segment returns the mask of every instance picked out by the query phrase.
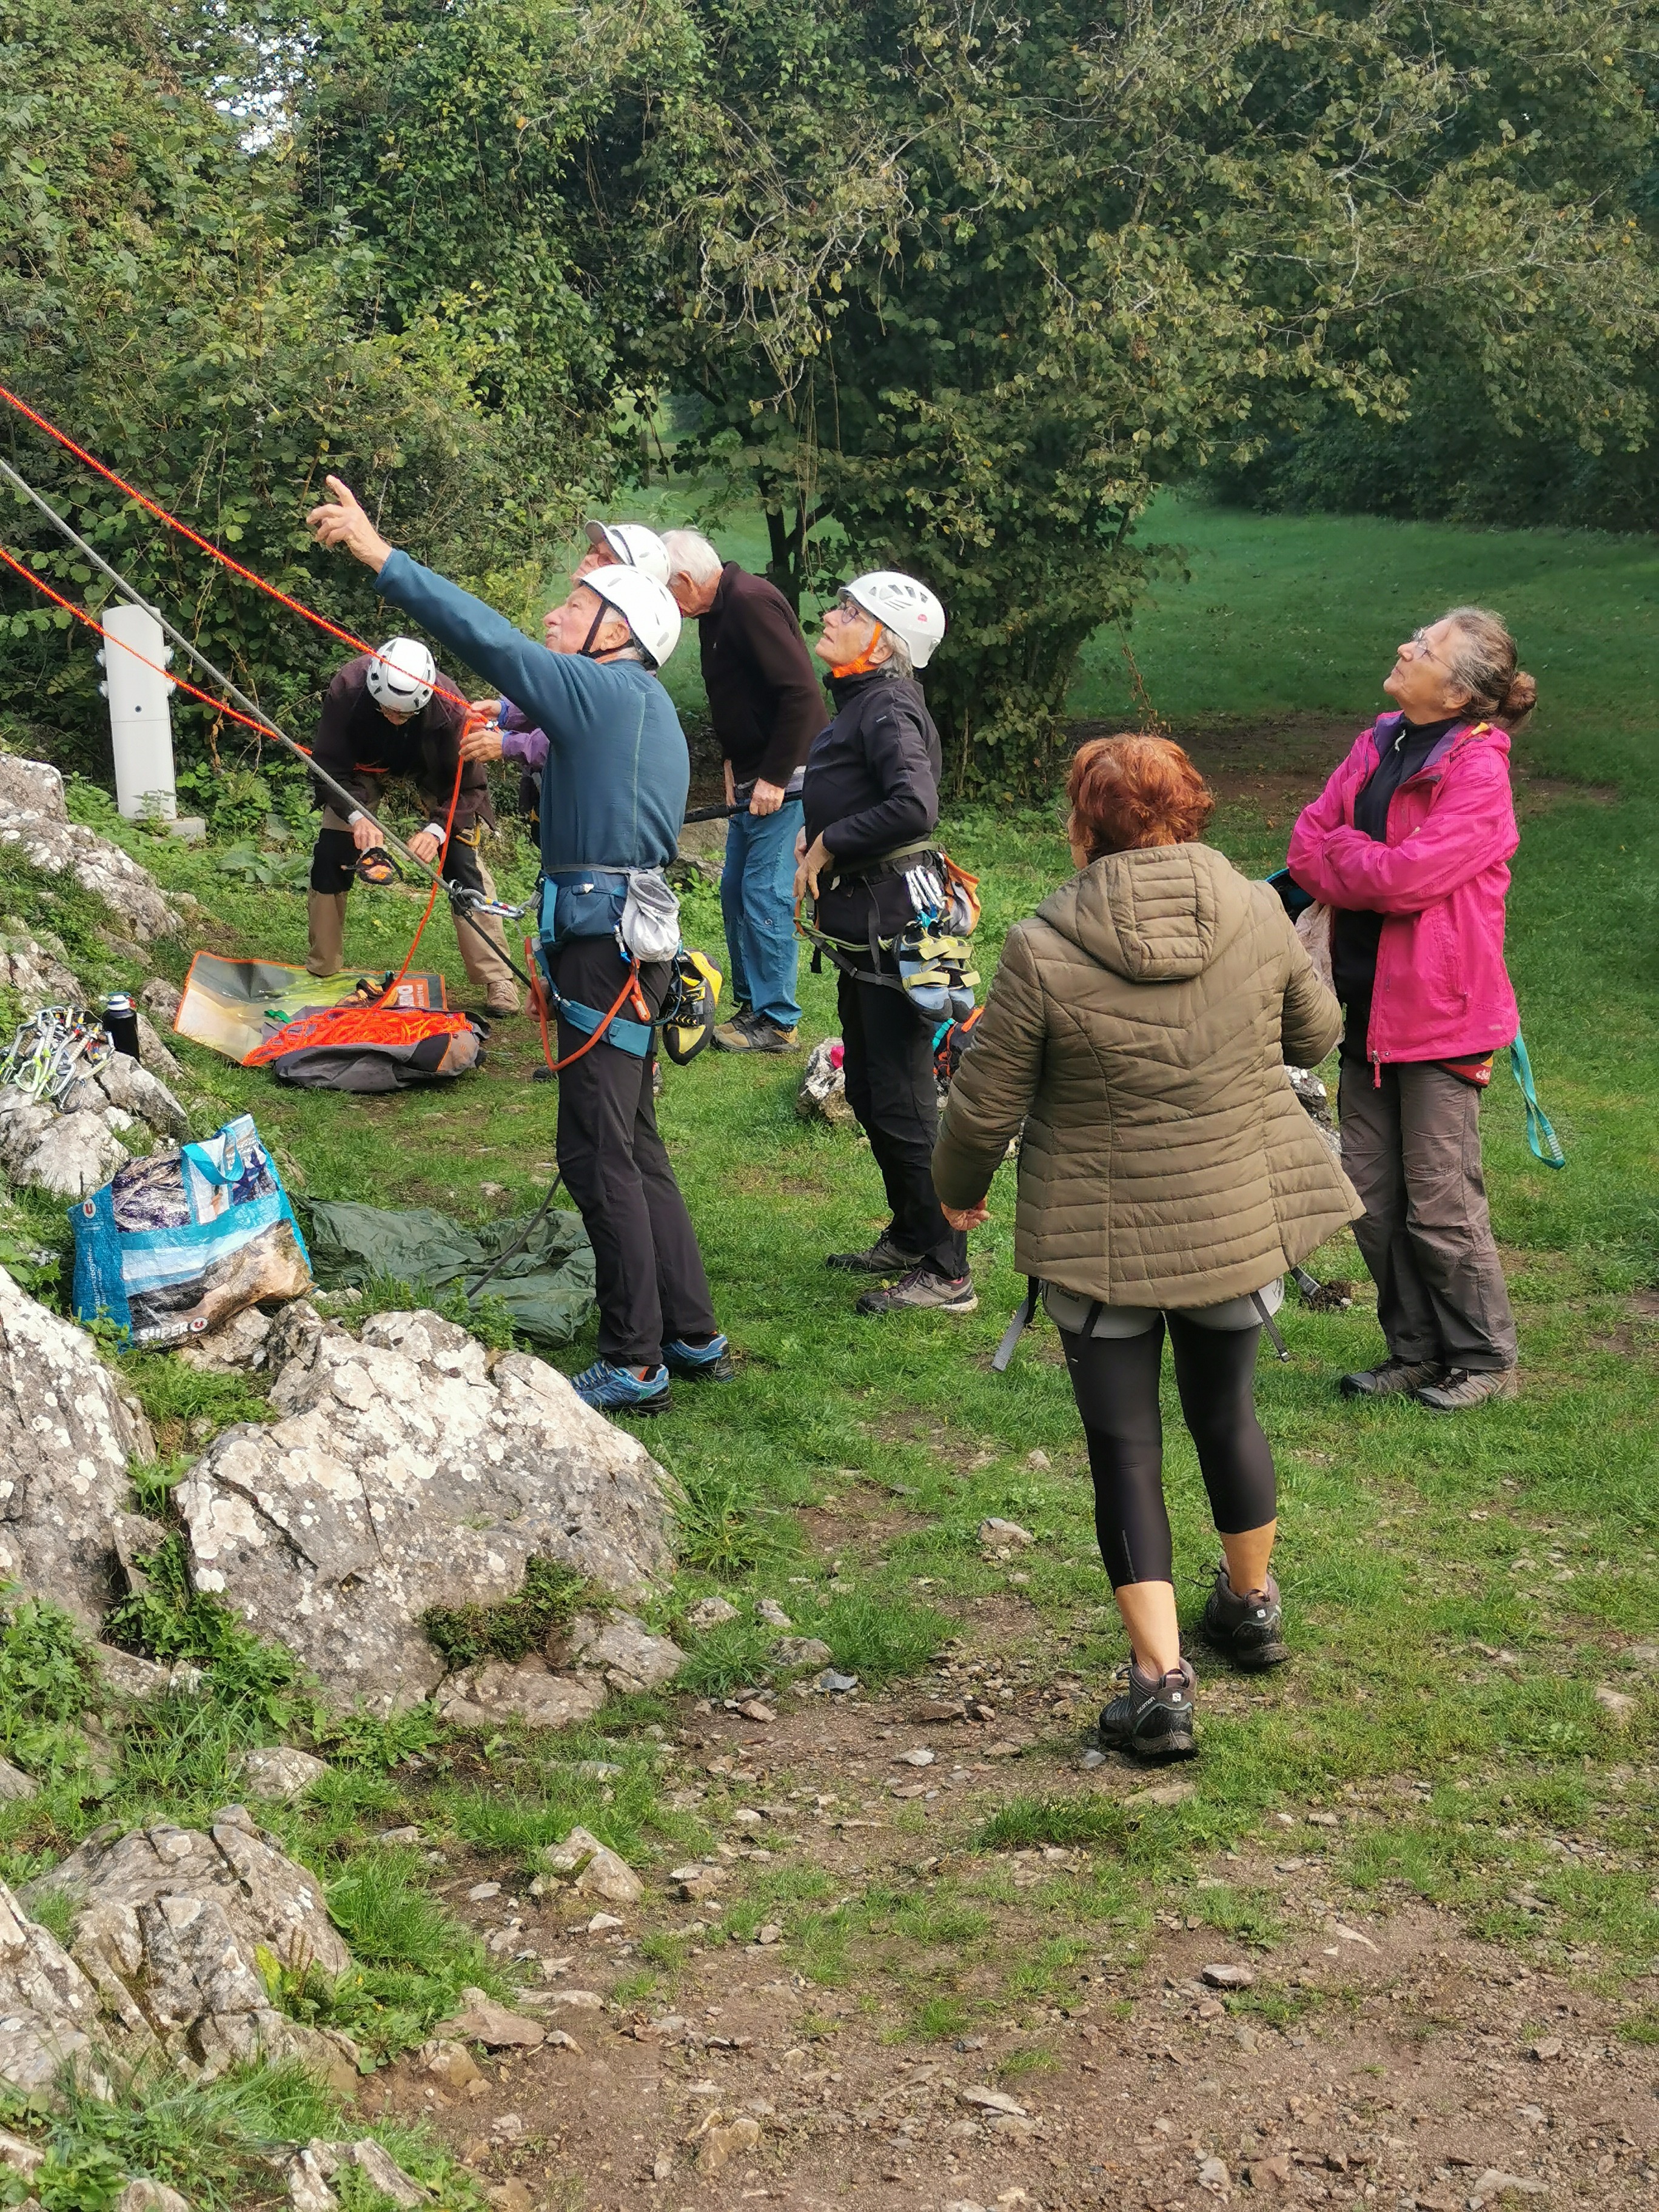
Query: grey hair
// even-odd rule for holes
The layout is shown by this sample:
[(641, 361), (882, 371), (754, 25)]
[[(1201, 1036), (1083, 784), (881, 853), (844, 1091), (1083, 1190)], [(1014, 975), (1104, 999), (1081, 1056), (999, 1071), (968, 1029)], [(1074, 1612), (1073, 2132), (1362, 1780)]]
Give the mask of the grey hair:
[(884, 624), (882, 628), (882, 635), (889, 648), (889, 658), (882, 665), (883, 672), (902, 678), (914, 678), (915, 672), (908, 646)]
[(1501, 717), (1506, 729), (1513, 732), (1524, 722), (1534, 705), (1538, 690), (1534, 678), (1517, 666), (1518, 653), (1516, 642), (1501, 617), (1487, 610), (1467, 605), (1449, 611), (1443, 619), (1454, 626), (1455, 635), (1449, 661), (1450, 675), (1469, 694), (1469, 704), (1483, 714)]
[(717, 580), (724, 566), (717, 550), (703, 534), (686, 527), (665, 532), (662, 540), (668, 560), (670, 574), (684, 574), (694, 584), (705, 585)]

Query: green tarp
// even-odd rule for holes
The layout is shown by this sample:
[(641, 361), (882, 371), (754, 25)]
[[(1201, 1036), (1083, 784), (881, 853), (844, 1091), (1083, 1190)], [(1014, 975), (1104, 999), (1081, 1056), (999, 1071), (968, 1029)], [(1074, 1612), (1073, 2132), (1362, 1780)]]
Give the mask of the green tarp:
[[(392, 1212), (354, 1202), (314, 1202), (310, 1206), (312, 1258), (317, 1279), (327, 1290), (361, 1286), (371, 1275), (389, 1276), (416, 1287), (442, 1291), (464, 1281), (467, 1288), (520, 1234), (528, 1216), (471, 1229), (432, 1209)], [(580, 1217), (552, 1210), (538, 1224), (525, 1247), (508, 1259), (484, 1286), (483, 1297), (501, 1298), (526, 1336), (549, 1347), (564, 1345), (578, 1332), (593, 1305), (594, 1258)]]

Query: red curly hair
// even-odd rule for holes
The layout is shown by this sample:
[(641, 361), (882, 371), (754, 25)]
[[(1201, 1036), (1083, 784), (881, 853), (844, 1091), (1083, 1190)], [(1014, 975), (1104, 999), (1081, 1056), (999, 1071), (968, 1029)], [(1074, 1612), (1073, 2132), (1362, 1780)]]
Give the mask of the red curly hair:
[(1066, 784), (1075, 832), (1093, 860), (1118, 851), (1192, 842), (1200, 836), (1213, 810), (1215, 799), (1185, 750), (1172, 740), (1141, 733), (1125, 733), (1088, 741), (1074, 755)]

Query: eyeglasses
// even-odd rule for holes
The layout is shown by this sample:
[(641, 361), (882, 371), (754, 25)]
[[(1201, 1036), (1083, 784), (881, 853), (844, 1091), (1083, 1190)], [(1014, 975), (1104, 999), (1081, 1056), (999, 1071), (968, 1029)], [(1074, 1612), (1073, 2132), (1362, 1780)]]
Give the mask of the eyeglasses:
[(1428, 630), (1425, 628), (1419, 628), (1412, 634), (1409, 642), (1421, 658), (1443, 666), (1447, 665), (1427, 642)]
[(854, 618), (866, 618), (866, 611), (848, 591), (841, 590), (834, 602), (823, 610), (823, 620), (833, 612)]

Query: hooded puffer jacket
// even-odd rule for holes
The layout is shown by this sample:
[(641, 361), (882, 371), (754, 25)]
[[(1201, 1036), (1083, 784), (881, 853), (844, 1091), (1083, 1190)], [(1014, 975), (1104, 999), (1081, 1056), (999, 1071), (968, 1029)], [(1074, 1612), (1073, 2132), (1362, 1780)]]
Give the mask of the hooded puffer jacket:
[(1364, 1210), (1291, 1088), (1285, 1065), (1315, 1066), (1338, 1041), (1341, 1018), (1270, 887), (1247, 881), (1213, 848), (1186, 844), (1116, 853), (1093, 862), (1010, 933), (988, 1000), (953, 1082), (932, 1166), (940, 1200), (959, 1208), (980, 1200), (1022, 1120), (1015, 1255), (1021, 1271), (1105, 1304), (1189, 1310), (1261, 1290)]

